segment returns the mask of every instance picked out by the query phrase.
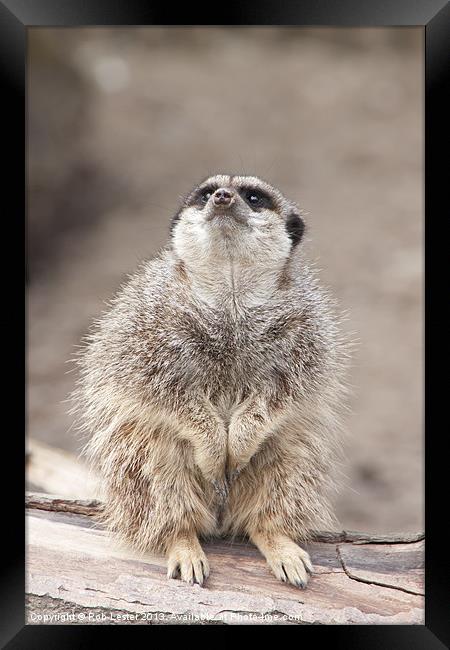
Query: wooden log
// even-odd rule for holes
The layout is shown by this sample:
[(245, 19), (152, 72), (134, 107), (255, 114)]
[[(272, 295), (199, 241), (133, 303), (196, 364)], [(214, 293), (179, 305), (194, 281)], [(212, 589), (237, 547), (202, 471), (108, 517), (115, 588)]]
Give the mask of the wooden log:
[(63, 497), (87, 499), (93, 497), (97, 490), (97, 481), (93, 472), (89, 471), (83, 461), (74, 454), (65, 450), (49, 446), (35, 439), (28, 439), (27, 444), (26, 469), (28, 485), (35, 491), (58, 494)]
[(100, 513), (103, 505), (100, 501), (92, 499), (69, 499), (54, 495), (37, 493), (27, 493), (25, 497), (25, 504), (27, 509), (33, 509), (56, 512), (68, 512), (74, 514), (80, 514), (93, 517)]
[(150, 554), (140, 555), (128, 548), (120, 548), (92, 517), (102, 508), (98, 501), (66, 499), (50, 495), (27, 494), (27, 622), (34, 624), (348, 624), (424, 624), (424, 534), (375, 536), (360, 533), (322, 532), (307, 547), (316, 570), (305, 591), (277, 581), (256, 548), (244, 540), (214, 540), (203, 544), (211, 565), (211, 574), (203, 588), (166, 578), (165, 558)]

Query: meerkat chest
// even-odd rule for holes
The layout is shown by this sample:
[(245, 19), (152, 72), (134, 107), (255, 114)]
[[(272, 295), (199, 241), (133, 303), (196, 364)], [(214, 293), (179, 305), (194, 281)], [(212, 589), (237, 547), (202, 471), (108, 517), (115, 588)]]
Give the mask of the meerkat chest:
[(282, 328), (272, 329), (268, 323), (267, 315), (257, 312), (251, 314), (246, 317), (237, 319), (227, 314), (212, 312), (205, 314), (185, 312), (175, 333), (177, 344), (177, 355), (173, 357), (172, 373), (177, 368), (181, 376), (192, 385), (197, 386), (199, 390), (208, 392), (222, 401), (223, 395), (232, 400), (235, 393), (240, 395), (258, 388), (270, 375), (273, 369), (279, 366), (288, 351), (288, 341), (284, 340)]

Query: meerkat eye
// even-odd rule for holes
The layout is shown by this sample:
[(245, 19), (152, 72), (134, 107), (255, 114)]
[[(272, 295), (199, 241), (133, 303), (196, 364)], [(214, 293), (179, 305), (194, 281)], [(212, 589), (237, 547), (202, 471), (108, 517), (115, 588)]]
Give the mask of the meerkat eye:
[(256, 190), (248, 190), (244, 192), (244, 197), (247, 202), (253, 209), (258, 208), (272, 208), (272, 203), (270, 199), (266, 194)]
[(212, 194), (212, 191), (210, 190), (206, 190), (204, 191), (203, 191), (200, 197), (200, 201), (205, 204), (207, 203)]

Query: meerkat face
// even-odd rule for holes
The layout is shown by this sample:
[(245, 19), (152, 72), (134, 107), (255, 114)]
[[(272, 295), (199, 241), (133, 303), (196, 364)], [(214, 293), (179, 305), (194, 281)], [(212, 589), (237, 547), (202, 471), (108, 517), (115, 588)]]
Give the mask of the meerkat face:
[(283, 196), (279, 191), (257, 177), (243, 176), (215, 175), (205, 180), (192, 191), (184, 201), (180, 210), (173, 220), (171, 230), (174, 249), (182, 260), (194, 262), (213, 256), (218, 259), (225, 257), (248, 264), (284, 262), (303, 237), (304, 225), (298, 207)]

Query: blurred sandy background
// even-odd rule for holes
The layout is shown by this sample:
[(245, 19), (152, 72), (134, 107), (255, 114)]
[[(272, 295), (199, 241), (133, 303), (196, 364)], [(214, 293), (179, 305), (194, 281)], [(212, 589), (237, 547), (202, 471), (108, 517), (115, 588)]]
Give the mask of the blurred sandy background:
[(309, 212), (308, 248), (349, 316), (348, 328), (357, 331), (360, 343), (352, 371), (353, 397), (348, 450), (347, 485), (337, 497), (337, 512), (344, 528), (372, 531), (413, 530), (423, 527), (422, 402), (422, 151), (423, 33), (421, 29), (189, 28), (29, 29), (28, 140), (28, 240), (29, 253), (28, 330), (28, 435), (72, 451), (80, 447), (64, 402), (76, 379), (67, 363), (93, 317), (97, 316), (116, 287), (143, 257), (152, 255), (167, 239), (168, 221), (178, 206), (179, 197), (205, 176), (218, 171), (261, 174)]

